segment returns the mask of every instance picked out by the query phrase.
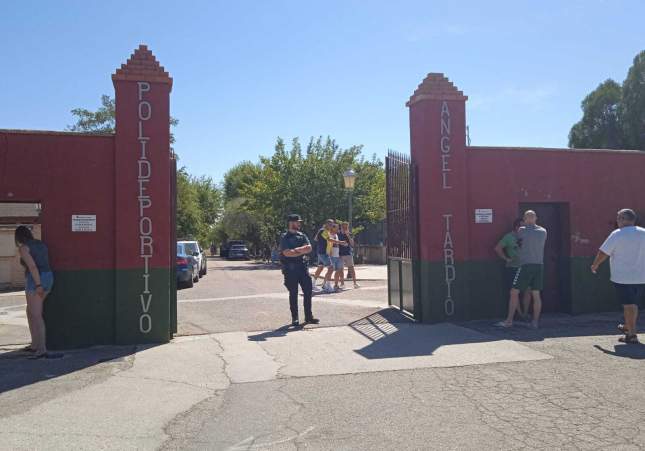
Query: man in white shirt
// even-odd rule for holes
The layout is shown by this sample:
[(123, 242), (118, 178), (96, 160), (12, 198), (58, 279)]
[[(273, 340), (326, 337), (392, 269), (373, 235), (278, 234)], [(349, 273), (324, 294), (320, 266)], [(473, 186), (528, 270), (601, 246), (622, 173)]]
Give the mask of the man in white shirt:
[(619, 228), (613, 231), (601, 246), (590, 270), (596, 274), (599, 267), (606, 259), (610, 258), (610, 266), (611, 280), (615, 286), (618, 300), (623, 306), (625, 323), (618, 326), (619, 330), (626, 335), (618, 340), (625, 343), (638, 343), (636, 324), (638, 315), (638, 307), (645, 297), (645, 229), (635, 225), (637, 218), (635, 212), (630, 209), (622, 209), (617, 214), (617, 223)]

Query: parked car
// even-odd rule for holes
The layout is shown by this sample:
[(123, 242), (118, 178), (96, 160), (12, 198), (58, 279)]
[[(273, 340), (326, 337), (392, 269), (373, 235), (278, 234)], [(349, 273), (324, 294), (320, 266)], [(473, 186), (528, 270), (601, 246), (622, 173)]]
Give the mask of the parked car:
[(228, 252), (228, 259), (242, 259), (249, 260), (249, 249), (243, 244), (237, 244), (231, 246)]
[(187, 255), (185, 252), (185, 248), (182, 244), (178, 243), (177, 246), (176, 269), (177, 285), (180, 286), (192, 287), (194, 283), (199, 281), (199, 263), (195, 257), (191, 255)]
[(242, 240), (231, 240), (222, 244), (220, 248), (220, 257), (224, 258), (228, 258), (229, 256), (229, 251), (232, 246), (237, 245), (244, 245), (245, 247), (245, 242)]
[(183, 247), (183, 255), (189, 255), (194, 257), (198, 261), (199, 267), (199, 277), (206, 275), (207, 271), (207, 259), (206, 255), (201, 247), (197, 241), (191, 241), (185, 240), (183, 241), (178, 241), (177, 245)]

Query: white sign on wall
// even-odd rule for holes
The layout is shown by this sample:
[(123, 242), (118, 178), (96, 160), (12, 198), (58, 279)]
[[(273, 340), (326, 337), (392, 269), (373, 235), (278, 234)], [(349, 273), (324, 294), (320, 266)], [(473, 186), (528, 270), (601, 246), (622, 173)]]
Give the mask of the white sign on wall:
[(491, 209), (476, 209), (475, 212), (475, 223), (492, 223), (493, 221), (493, 210)]
[(72, 215), (72, 232), (96, 232), (96, 215)]

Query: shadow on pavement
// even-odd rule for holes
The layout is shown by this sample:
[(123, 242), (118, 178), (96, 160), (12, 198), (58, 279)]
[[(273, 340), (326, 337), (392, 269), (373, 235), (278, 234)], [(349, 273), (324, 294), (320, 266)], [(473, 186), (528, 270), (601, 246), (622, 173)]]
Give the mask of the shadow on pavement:
[(265, 341), (269, 338), (277, 338), (286, 336), (290, 332), (294, 332), (303, 330), (303, 326), (296, 326), (286, 325), (278, 328), (274, 330), (248, 336), (248, 341)]
[[(607, 312), (602, 313), (574, 315), (557, 313), (543, 315), (539, 329), (535, 330), (529, 327), (527, 323), (516, 322), (514, 327), (507, 329), (499, 328), (494, 326), (495, 321), (489, 320), (482, 320), (463, 322), (457, 324), (501, 339), (508, 339), (526, 342), (541, 341), (547, 338), (559, 338), (589, 336), (615, 335), (617, 337), (621, 335), (616, 326), (623, 321), (622, 312)], [(639, 321), (638, 327), (641, 331), (645, 331), (645, 321)]]
[[(377, 359), (431, 355), (438, 347), (458, 344), (492, 342), (506, 340), (521, 342), (532, 342), (541, 341), (547, 338), (558, 338), (592, 336), (621, 335), (616, 326), (623, 317), (617, 312), (584, 315), (548, 314), (543, 317), (540, 329), (534, 330), (527, 325), (518, 323), (511, 329), (496, 328), (493, 321), (472, 321), (455, 324), (449, 323), (439, 323), (409, 327), (414, 322), (394, 308), (388, 308), (349, 324), (351, 328), (371, 341), (369, 345), (355, 352), (369, 359)], [(634, 359), (645, 359), (645, 345), (625, 345), (617, 344), (612, 351), (596, 345), (597, 349), (607, 354)], [(640, 330), (645, 330), (645, 321), (639, 323)]]
[(354, 351), (368, 359), (378, 359), (427, 356), (432, 355), (436, 349), (446, 345), (496, 341), (492, 337), (483, 335), (473, 330), (446, 323), (427, 325), (415, 324), (413, 320), (403, 314), (395, 308), (387, 308), (354, 322), (349, 325), (352, 329), (370, 340), (370, 344), (361, 349)]
[(606, 354), (611, 355), (618, 357), (629, 358), (638, 360), (645, 359), (645, 345), (641, 344), (621, 344), (619, 345), (615, 345), (613, 351), (604, 348), (598, 345), (594, 345), (594, 349), (595, 348), (601, 351)]
[(32, 360), (28, 358), (31, 354), (15, 350), (7, 350), (7, 348), (0, 348), (0, 394), (12, 390), (40, 382), (45, 380), (49, 380), (91, 367), (101, 363), (121, 359), (136, 353), (138, 346), (102, 346), (92, 348), (62, 352), (61, 358)]

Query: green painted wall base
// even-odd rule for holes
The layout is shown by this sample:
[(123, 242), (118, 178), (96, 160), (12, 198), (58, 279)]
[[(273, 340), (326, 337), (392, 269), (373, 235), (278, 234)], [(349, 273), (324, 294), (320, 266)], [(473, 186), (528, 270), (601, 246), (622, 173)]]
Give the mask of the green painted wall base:
[[(414, 267), (416, 276), (415, 299), (415, 318), (427, 323), (447, 321), (461, 321), (481, 319), (498, 319), (506, 316), (508, 301), (508, 293), (504, 288), (504, 266), (499, 260), (483, 261), (455, 262), (455, 277), (451, 284), (451, 296), (453, 303), (447, 302), (446, 272), (443, 262), (415, 261)], [(619, 310), (620, 306), (616, 303), (614, 291), (609, 278), (608, 264), (604, 265), (598, 275), (593, 275), (589, 270), (593, 257), (576, 257), (568, 259), (568, 277), (569, 281), (565, 286), (560, 303), (560, 312), (576, 314)], [(398, 285), (390, 283), (390, 298), (395, 298)], [(390, 274), (397, 273), (390, 268)]]
[(144, 289), (142, 279), (143, 270), (97, 270), (55, 271), (55, 281), (53, 290), (45, 301), (44, 312), (47, 331), (47, 346), (52, 349), (67, 349), (97, 345), (126, 344), (161, 343), (169, 341), (174, 331), (173, 316), (173, 302), (176, 298), (173, 288), (174, 274), (168, 269), (151, 269), (148, 289), (152, 294), (148, 313), (152, 321), (149, 333), (141, 333), (140, 321), (143, 310), (140, 296)]

